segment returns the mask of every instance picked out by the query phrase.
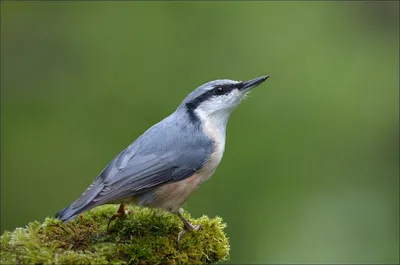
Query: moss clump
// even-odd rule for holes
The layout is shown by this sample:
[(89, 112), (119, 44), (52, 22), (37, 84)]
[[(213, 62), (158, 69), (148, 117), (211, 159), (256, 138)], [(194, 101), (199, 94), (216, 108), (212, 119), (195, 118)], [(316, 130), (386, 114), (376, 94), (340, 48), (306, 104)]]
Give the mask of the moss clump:
[(144, 264), (201, 264), (222, 262), (228, 259), (229, 253), (229, 242), (223, 230), (226, 226), (220, 217), (211, 219), (206, 216), (196, 219), (191, 219), (188, 213), (183, 214), (194, 224), (201, 224), (201, 229), (196, 232), (186, 233), (182, 239), (179, 252), (176, 241), (177, 237), (182, 228), (182, 223), (177, 216), (157, 210), (145, 208), (133, 208), (133, 213), (128, 215), (124, 218), (112, 222), (109, 233), (105, 233), (108, 220), (118, 210), (116, 205), (106, 205), (94, 209), (80, 216), (75, 220), (65, 223), (53, 218), (48, 218), (42, 223), (36, 221), (28, 224), (26, 228), (18, 228), (11, 232), (5, 232), (1, 237), (1, 264)]

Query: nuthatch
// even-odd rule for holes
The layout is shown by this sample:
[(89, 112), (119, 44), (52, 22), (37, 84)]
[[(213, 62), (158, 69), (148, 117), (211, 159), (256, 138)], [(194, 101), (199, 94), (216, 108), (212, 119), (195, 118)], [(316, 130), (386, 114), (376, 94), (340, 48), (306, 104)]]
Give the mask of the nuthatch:
[(110, 220), (127, 213), (123, 204), (134, 204), (145, 207), (159, 208), (178, 215), (184, 224), (183, 229), (178, 236), (178, 247), (181, 237), (188, 231), (196, 231), (201, 227), (193, 225), (182, 216), (179, 210), (189, 196), (205, 181), (211, 177), (221, 161), (225, 147), (226, 126), (231, 113), (250, 90), (264, 82), (270, 76), (264, 76), (243, 82), (230, 80), (215, 80), (202, 85), (189, 94), (172, 114), (150, 128), (119, 154), (108, 164), (81, 196), (73, 203), (56, 214), (56, 218), (66, 222), (71, 220), (81, 213), (103, 204), (120, 204), (119, 210)]

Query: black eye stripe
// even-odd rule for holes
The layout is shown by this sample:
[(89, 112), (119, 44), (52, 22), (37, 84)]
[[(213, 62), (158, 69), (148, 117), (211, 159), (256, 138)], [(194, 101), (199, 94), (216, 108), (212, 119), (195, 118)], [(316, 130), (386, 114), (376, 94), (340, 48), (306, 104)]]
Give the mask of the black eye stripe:
[(218, 86), (214, 88), (213, 87), (213, 92), (217, 95), (222, 95), (227, 94), (232, 91), (233, 88), (230, 86)]
[(214, 88), (207, 91), (190, 101), (191, 102), (186, 103), (187, 108), (190, 109), (194, 110), (200, 103), (205, 101), (214, 96), (218, 96), (228, 94), (235, 88), (240, 89), (243, 85), (243, 83), (239, 82), (241, 83), (223, 85), (219, 85), (214, 87)]
[(221, 95), (230, 93), (233, 89), (240, 89), (243, 85), (242, 83), (239, 83), (235, 84), (219, 85), (215, 87), (213, 89), (216, 94)]
[(194, 112), (195, 109), (203, 102), (207, 100), (212, 97), (219, 96), (230, 93), (235, 88), (239, 89), (243, 86), (243, 82), (238, 82), (240, 83), (226, 85), (222, 85), (216, 86), (200, 95), (188, 102), (186, 104), (187, 111), (191, 120), (194, 122), (198, 121), (199, 119), (197, 116)]

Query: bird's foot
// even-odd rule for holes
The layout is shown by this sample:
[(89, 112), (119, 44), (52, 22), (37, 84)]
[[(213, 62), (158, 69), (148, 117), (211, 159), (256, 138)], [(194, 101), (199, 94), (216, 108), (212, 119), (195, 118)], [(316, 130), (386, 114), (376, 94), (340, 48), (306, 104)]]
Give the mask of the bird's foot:
[(182, 221), (184, 225), (182, 231), (178, 234), (177, 241), (178, 249), (180, 252), (180, 242), (182, 238), (187, 232), (198, 231), (201, 227), (201, 225), (193, 225), (187, 220), (178, 212), (177, 214), (178, 216)]
[(107, 227), (107, 233), (109, 233), (109, 227), (112, 221), (116, 219), (117, 218), (122, 218), (126, 216), (128, 214), (132, 213), (132, 211), (125, 209), (125, 205), (124, 204), (120, 204), (120, 206), (118, 210), (109, 220)]
[(191, 225), (189, 229), (188, 229), (186, 225), (185, 225), (181, 232), (178, 234), (177, 241), (179, 251), (180, 249), (180, 242), (183, 236), (188, 232), (194, 231), (198, 231), (201, 227), (201, 225)]

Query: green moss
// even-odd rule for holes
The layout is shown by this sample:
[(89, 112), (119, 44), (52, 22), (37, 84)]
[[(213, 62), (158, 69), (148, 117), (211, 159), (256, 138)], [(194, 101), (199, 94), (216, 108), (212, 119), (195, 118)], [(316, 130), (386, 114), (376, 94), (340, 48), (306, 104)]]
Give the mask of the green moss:
[(144, 264), (196, 264), (217, 263), (227, 260), (229, 255), (229, 242), (223, 230), (226, 225), (219, 216), (211, 219), (206, 216), (196, 219), (191, 219), (188, 213), (183, 214), (194, 224), (201, 224), (201, 229), (196, 232), (186, 233), (181, 241), (181, 250), (178, 250), (176, 241), (178, 233), (182, 230), (182, 223), (177, 216), (157, 210), (145, 208), (132, 208), (133, 212), (122, 219), (116, 220), (111, 223), (110, 232), (106, 233), (107, 220), (118, 210), (116, 205), (106, 205), (94, 209), (80, 216), (75, 220), (65, 223), (53, 218), (48, 218), (42, 223), (36, 221), (28, 224), (26, 228), (18, 228), (11, 232), (5, 232), (1, 237), (1, 264)]

